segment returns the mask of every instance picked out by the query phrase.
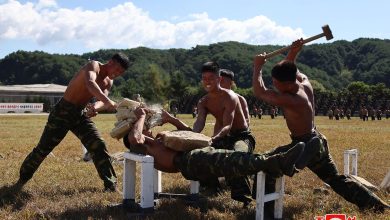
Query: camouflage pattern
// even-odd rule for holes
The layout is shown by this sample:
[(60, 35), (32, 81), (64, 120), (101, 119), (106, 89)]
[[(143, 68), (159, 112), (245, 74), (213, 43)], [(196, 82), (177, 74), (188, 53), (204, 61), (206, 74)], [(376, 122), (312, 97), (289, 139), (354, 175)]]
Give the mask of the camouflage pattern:
[(62, 99), (56, 104), (56, 105), (49, 115), (48, 120), (42, 135), (38, 144), (26, 158), (23, 163), (20, 169), (20, 178), (23, 182), (27, 182), (32, 176), (46, 157), (63, 139), (69, 130), (73, 133), (80, 139), (82, 143), (91, 154), (94, 164), (100, 177), (103, 181), (106, 188), (109, 188), (116, 185), (116, 175), (111, 163), (110, 156), (107, 151), (105, 143), (96, 128), (94, 123), (88, 118), (83, 115), (83, 107), (76, 106)]
[(281, 176), (283, 172), (281, 169), (279, 161), (280, 160), (279, 155), (273, 155), (271, 156), (233, 151), (235, 150), (216, 149), (212, 146), (199, 149), (197, 149), (187, 152), (179, 152), (174, 159), (174, 165), (182, 174), (186, 179), (200, 181), (206, 181), (211, 178), (222, 177), (232, 178), (237, 177), (243, 177), (255, 174), (260, 171), (263, 171), (268, 173), (272, 173), (277, 176)]
[[(239, 152), (253, 153), (255, 146), (255, 139), (249, 130), (245, 130), (241, 131), (237, 131), (226, 136), (211, 145), (216, 149), (224, 149), (231, 150)], [(249, 177), (244, 176), (242, 177), (235, 177), (231, 178), (227, 177), (225, 179), (227, 183), (231, 190), (231, 198), (238, 201), (246, 202), (251, 200), (251, 189)], [(215, 179), (210, 179), (205, 182), (200, 182), (201, 186), (204, 185), (214, 187), (219, 187), (219, 182), (217, 178), (213, 178)]]
[[(282, 146), (265, 153), (269, 156), (287, 151), (294, 146), (299, 141), (306, 143), (306, 147), (310, 147), (311, 142), (309, 141), (316, 137), (320, 138), (321, 142), (320, 151), (315, 154), (307, 166), (314, 173), (323, 181), (329, 185), (338, 194), (348, 201), (357, 205), (361, 209), (366, 209), (373, 208), (382, 204), (378, 196), (377, 196), (359, 182), (349, 176), (340, 174), (330, 154), (326, 137), (317, 131), (316, 130), (309, 134), (299, 137), (292, 137), (292, 142), (288, 145)], [(266, 179), (266, 193), (275, 192), (275, 179), (271, 177)], [(273, 203), (271, 202), (267, 204), (265, 208), (269, 210), (273, 210)]]

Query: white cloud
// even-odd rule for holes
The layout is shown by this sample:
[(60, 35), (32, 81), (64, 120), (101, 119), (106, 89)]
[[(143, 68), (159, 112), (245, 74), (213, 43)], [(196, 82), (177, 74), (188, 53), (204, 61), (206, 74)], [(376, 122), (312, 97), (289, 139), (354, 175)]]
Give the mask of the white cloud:
[(0, 41), (16, 39), (30, 39), (41, 45), (47, 45), (55, 43), (63, 44), (67, 42), (77, 40), (90, 49), (113, 48), (130, 48), (138, 46), (144, 46), (156, 48), (188, 48), (200, 44), (207, 44), (224, 41), (237, 41), (252, 44), (287, 44), (299, 37), (304, 37), (302, 30), (278, 25), (263, 15), (241, 21), (222, 18), (216, 20), (210, 19), (207, 13), (203, 13), (191, 15), (186, 20), (175, 23), (164, 21), (153, 20), (147, 12), (137, 7), (130, 2), (119, 5), (112, 8), (100, 11), (92, 11), (79, 8), (74, 9), (58, 8), (55, 0), (41, 0), (37, 3), (29, 3), (22, 4), (15, 0), (9, 0), (0, 6)]

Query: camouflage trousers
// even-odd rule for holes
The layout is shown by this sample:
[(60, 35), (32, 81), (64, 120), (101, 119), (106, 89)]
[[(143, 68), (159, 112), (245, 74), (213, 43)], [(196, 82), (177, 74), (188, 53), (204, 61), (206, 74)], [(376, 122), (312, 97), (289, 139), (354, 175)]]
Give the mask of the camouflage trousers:
[[(315, 174), (323, 181), (329, 185), (338, 194), (348, 201), (357, 205), (359, 208), (364, 209), (372, 208), (377, 205), (381, 204), (379, 197), (377, 196), (359, 182), (348, 176), (340, 174), (330, 154), (326, 137), (317, 131), (314, 131), (310, 134), (308, 134), (301, 137), (292, 137), (292, 143), (274, 149), (274, 150), (264, 153), (269, 156), (284, 152), (290, 149), (300, 141), (306, 143), (306, 147), (310, 147), (310, 140), (315, 137), (319, 137), (321, 141), (321, 146), (320, 151), (315, 154), (307, 166)], [(275, 179), (271, 177), (266, 179), (266, 193), (275, 192)], [(267, 210), (273, 209), (273, 203), (269, 202), (266, 206)]]
[[(240, 131), (237, 131), (226, 136), (211, 145), (216, 149), (225, 149), (240, 152), (253, 153), (255, 146), (255, 139), (249, 130), (244, 130)], [(247, 175), (242, 177), (231, 177), (233, 178), (225, 177), (227, 185), (231, 188), (231, 198), (235, 200), (245, 202), (251, 199), (251, 188), (250, 181)], [(204, 185), (206, 186), (219, 187), (219, 182), (218, 178), (211, 179), (210, 178), (206, 181), (200, 181), (201, 186)]]
[(72, 104), (61, 98), (49, 115), (48, 120), (42, 135), (38, 144), (25, 159), (20, 169), (20, 179), (26, 182), (30, 179), (46, 157), (63, 139), (70, 130), (74, 134), (80, 139), (82, 143), (91, 154), (93, 161), (100, 177), (103, 181), (105, 187), (110, 187), (116, 184), (116, 175), (111, 163), (110, 155), (109, 155), (104, 142), (96, 128), (93, 122), (82, 114), (83, 107), (79, 107)]
[(277, 174), (282, 174), (281, 168), (279, 163), (280, 159), (276, 156), (269, 156), (261, 154), (255, 154), (242, 152), (238, 152), (233, 150), (219, 149), (218, 150), (211, 146), (186, 152), (179, 152), (174, 158), (174, 165), (182, 174), (186, 179), (198, 181), (207, 181), (211, 178), (224, 177), (228, 178), (243, 177), (255, 174), (260, 171)]

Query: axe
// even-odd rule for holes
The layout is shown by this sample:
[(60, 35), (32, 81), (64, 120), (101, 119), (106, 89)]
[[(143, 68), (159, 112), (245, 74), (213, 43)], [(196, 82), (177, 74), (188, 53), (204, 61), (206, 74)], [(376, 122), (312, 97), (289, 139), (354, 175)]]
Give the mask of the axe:
[[(321, 27), (323, 31), (322, 33), (308, 38), (303, 40), (303, 44), (310, 42), (325, 36), (327, 41), (333, 39), (333, 36), (331, 31), (328, 25), (325, 25)], [(290, 49), (291, 47), (291, 45), (279, 49), (269, 53), (265, 55), (265, 59), (270, 58), (279, 54)]]

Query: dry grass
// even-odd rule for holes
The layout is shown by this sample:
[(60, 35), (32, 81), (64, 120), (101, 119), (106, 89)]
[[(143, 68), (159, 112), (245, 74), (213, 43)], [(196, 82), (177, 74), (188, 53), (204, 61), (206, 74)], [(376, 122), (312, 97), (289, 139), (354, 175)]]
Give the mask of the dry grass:
[[(80, 142), (72, 134), (68, 134), (62, 143), (54, 149), (53, 155), (48, 156), (32, 179), (21, 192), (12, 193), (9, 186), (17, 180), (19, 168), (24, 158), (38, 141), (48, 116), (9, 116), (0, 116), (0, 168), (2, 175), (0, 182), (0, 219), (134, 219), (142, 218), (131, 213), (120, 210), (107, 208), (109, 204), (122, 202), (121, 194), (115, 193), (102, 193), (102, 184), (92, 163), (81, 162), (82, 151)], [(332, 154), (340, 170), (342, 170), (343, 150), (354, 147), (359, 149), (358, 174), (378, 186), (390, 168), (390, 120), (362, 122), (356, 118), (350, 121), (331, 121), (324, 117), (317, 117), (316, 122), (319, 130), (326, 135), (330, 144)], [(375, 214), (368, 212), (359, 212), (356, 206), (347, 202), (329, 189), (329, 194), (316, 195), (312, 193), (314, 188), (325, 188), (324, 184), (314, 175), (309, 171), (305, 170), (292, 178), (286, 178), (286, 195), (284, 205), (284, 219), (312, 219), (316, 216), (332, 213), (342, 213), (362, 219), (390, 219), (390, 211), (383, 214)], [(201, 208), (185, 205), (181, 200), (163, 200), (153, 215), (149, 215), (143, 218), (150, 219), (254, 219), (255, 211), (253, 204), (247, 209), (242, 209), (240, 204), (231, 200), (229, 193), (225, 191), (223, 195), (200, 202)], [(266, 116), (263, 120), (256, 119), (252, 120), (251, 128), (257, 140), (256, 152), (261, 152), (289, 142), (288, 131), (282, 117), (272, 120)], [(109, 133), (116, 118), (112, 115), (101, 115), (94, 119), (108, 145), (109, 151), (113, 153), (125, 150), (121, 142), (110, 138)], [(163, 174), (163, 189), (170, 192), (183, 193), (188, 191), (188, 182), (178, 174)], [(122, 182), (123, 166), (115, 163), (114, 167), (119, 178), (120, 188)], [(379, 191), (377, 195), (390, 203), (390, 192)], [(189, 124), (194, 123), (191, 115), (178, 115)], [(210, 134), (212, 126), (211, 118), (204, 133)], [(173, 128), (169, 126), (164, 126), (165, 131)]]

